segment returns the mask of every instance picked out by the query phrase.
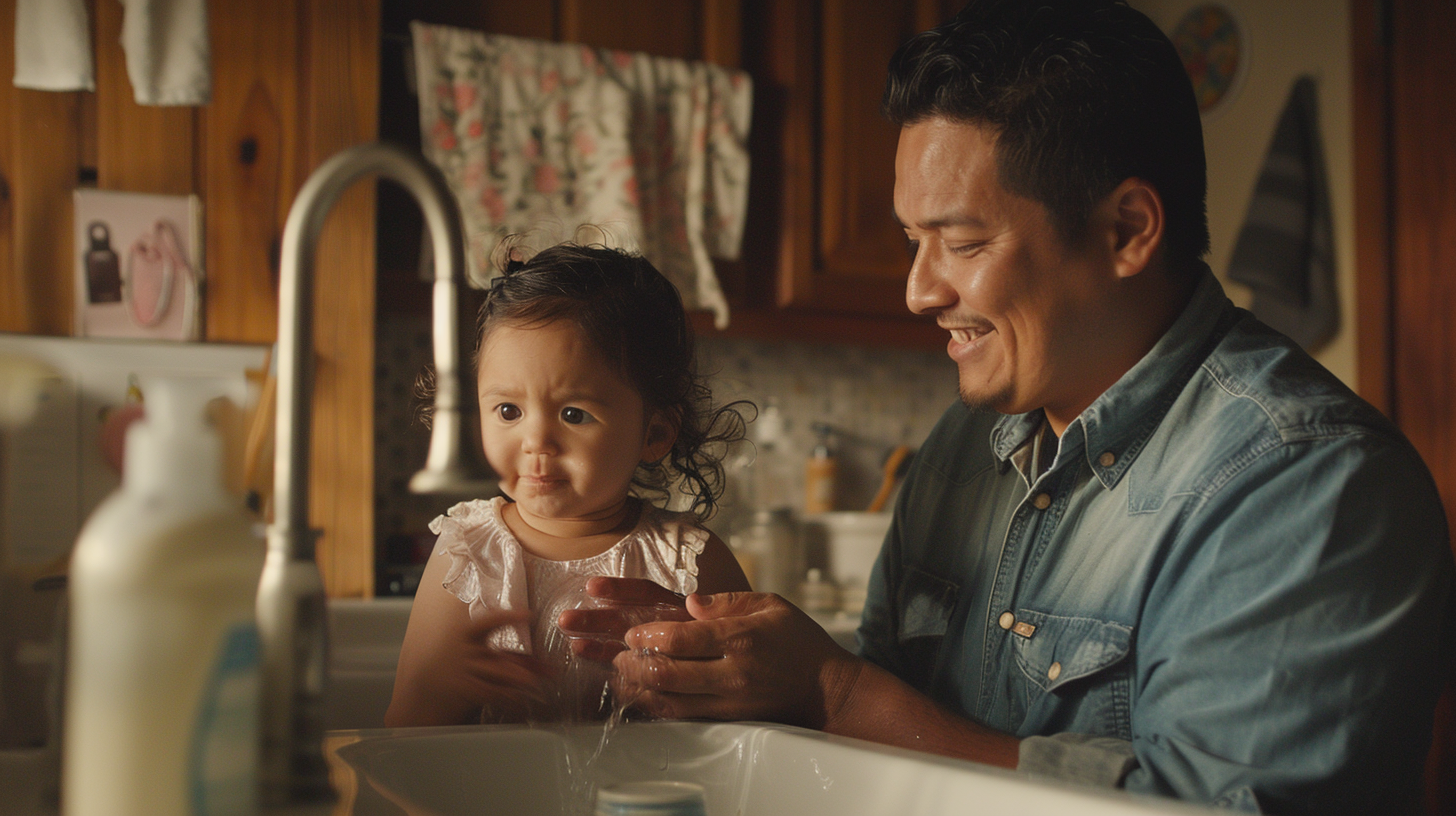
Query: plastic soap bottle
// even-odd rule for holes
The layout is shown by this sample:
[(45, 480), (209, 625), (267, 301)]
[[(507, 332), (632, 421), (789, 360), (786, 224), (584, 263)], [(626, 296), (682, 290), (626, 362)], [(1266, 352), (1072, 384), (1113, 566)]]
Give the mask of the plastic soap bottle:
[(77, 542), (70, 569), (70, 628), (62, 800), (66, 816), (255, 813), (259, 735), (259, 646), (255, 615), (255, 598), (265, 549), (238, 497), (224, 488), (222, 441), (205, 416), (210, 400), (223, 393), (223, 381), (213, 378), (170, 378), (145, 381), (145, 417), (128, 428), (123, 484), (89, 517)]
[(814, 423), (812, 427), (818, 436), (818, 440), (807, 463), (805, 473), (805, 513), (810, 514), (818, 514), (834, 510), (837, 487), (837, 461), (830, 446), (830, 437), (833, 427), (823, 423)]

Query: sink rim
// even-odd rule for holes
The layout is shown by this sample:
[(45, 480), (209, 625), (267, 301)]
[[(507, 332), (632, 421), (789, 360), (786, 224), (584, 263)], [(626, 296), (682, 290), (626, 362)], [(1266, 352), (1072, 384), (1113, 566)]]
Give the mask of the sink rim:
[[(803, 746), (804, 741), (855, 754), (870, 754), (888, 761), (880, 766), (901, 776), (915, 773), (918, 766), (937, 770), (927, 778), (927, 784), (962, 786), (975, 776), (990, 790), (1013, 796), (1020, 793), (1030, 802), (1085, 804), (1091, 812), (1137, 814), (1209, 814), (1207, 807), (1160, 796), (1097, 788), (954, 758), (799, 727), (768, 722), (677, 720), (629, 722), (619, 728), (633, 740), (647, 740), (653, 730), (674, 733), (680, 739), (705, 739), (720, 750), (728, 750), (727, 743), (750, 752), (737, 772), (743, 800), (750, 796), (749, 787), (771, 784), (757, 781), (759, 757), (771, 742), (774, 750), (789, 751), (814, 762), (815, 750)], [(413, 743), (433, 744), (484, 741), (495, 735), (539, 734), (541, 739), (565, 742), (571, 735), (577, 744), (601, 734), (601, 723), (574, 725), (473, 725), (339, 730), (325, 733), (326, 756), (338, 782), (351, 778), (354, 785), (369, 786), (372, 780), (364, 760), (381, 749)], [(642, 744), (628, 741), (629, 750)], [(341, 788), (343, 798), (354, 798)], [(1042, 812), (1037, 806), (1024, 812)]]

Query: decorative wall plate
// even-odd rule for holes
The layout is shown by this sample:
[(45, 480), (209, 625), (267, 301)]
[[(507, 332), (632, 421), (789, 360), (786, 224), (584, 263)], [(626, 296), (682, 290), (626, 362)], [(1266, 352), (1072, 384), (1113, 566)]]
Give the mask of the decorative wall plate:
[(1229, 9), (1221, 4), (1205, 3), (1189, 9), (1169, 36), (1180, 55), (1191, 80), (1201, 113), (1207, 115), (1233, 96), (1248, 62), (1248, 44), (1246, 32)]

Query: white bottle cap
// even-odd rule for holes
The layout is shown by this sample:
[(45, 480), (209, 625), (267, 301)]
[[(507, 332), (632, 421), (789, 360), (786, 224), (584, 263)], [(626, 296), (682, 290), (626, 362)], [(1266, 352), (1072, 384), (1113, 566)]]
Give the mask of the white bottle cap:
[(705, 788), (693, 783), (663, 780), (631, 782), (601, 788), (598, 793), (596, 811), (597, 816), (636, 816), (650, 814), (657, 816), (703, 816), (705, 812)]
[(783, 415), (776, 403), (769, 402), (760, 412), (752, 427), (752, 437), (757, 444), (762, 446), (771, 447), (778, 444), (784, 440), (786, 430)]

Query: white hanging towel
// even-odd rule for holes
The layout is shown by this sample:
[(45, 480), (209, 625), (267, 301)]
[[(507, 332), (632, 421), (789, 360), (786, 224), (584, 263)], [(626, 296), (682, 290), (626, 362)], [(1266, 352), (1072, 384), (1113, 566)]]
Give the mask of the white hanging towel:
[(521, 234), (538, 249), (561, 240), (580, 240), (583, 226), (602, 230), (593, 240), (641, 253), (678, 287), (687, 307), (711, 310), (719, 327), (727, 326), (729, 312), (710, 258), (735, 259), (739, 253), (746, 210), (749, 162), (747, 140), (751, 111), (751, 82), (748, 74), (706, 64), (582, 46), (502, 36), (416, 22), (412, 28), (424, 154), (442, 169), (460, 201), (467, 234), (467, 253), (472, 283), (484, 287), (495, 273), (491, 259), (501, 238)]
[(94, 91), (94, 66), (90, 48), (89, 22), (84, 0), (17, 0), (15, 10), (15, 63), (14, 86), (22, 88), (50, 91)]
[[(210, 51), (205, 0), (120, 0), (124, 8), (122, 43), (136, 103), (146, 105), (204, 105), (210, 101)], [(53, 91), (95, 90), (93, 59), (90, 50), (89, 22), (84, 0), (16, 0), (15, 87)]]
[(145, 105), (206, 105), (210, 100), (210, 48), (205, 0), (122, 0), (125, 10), (121, 40), (125, 51), (128, 73), (137, 103)]

